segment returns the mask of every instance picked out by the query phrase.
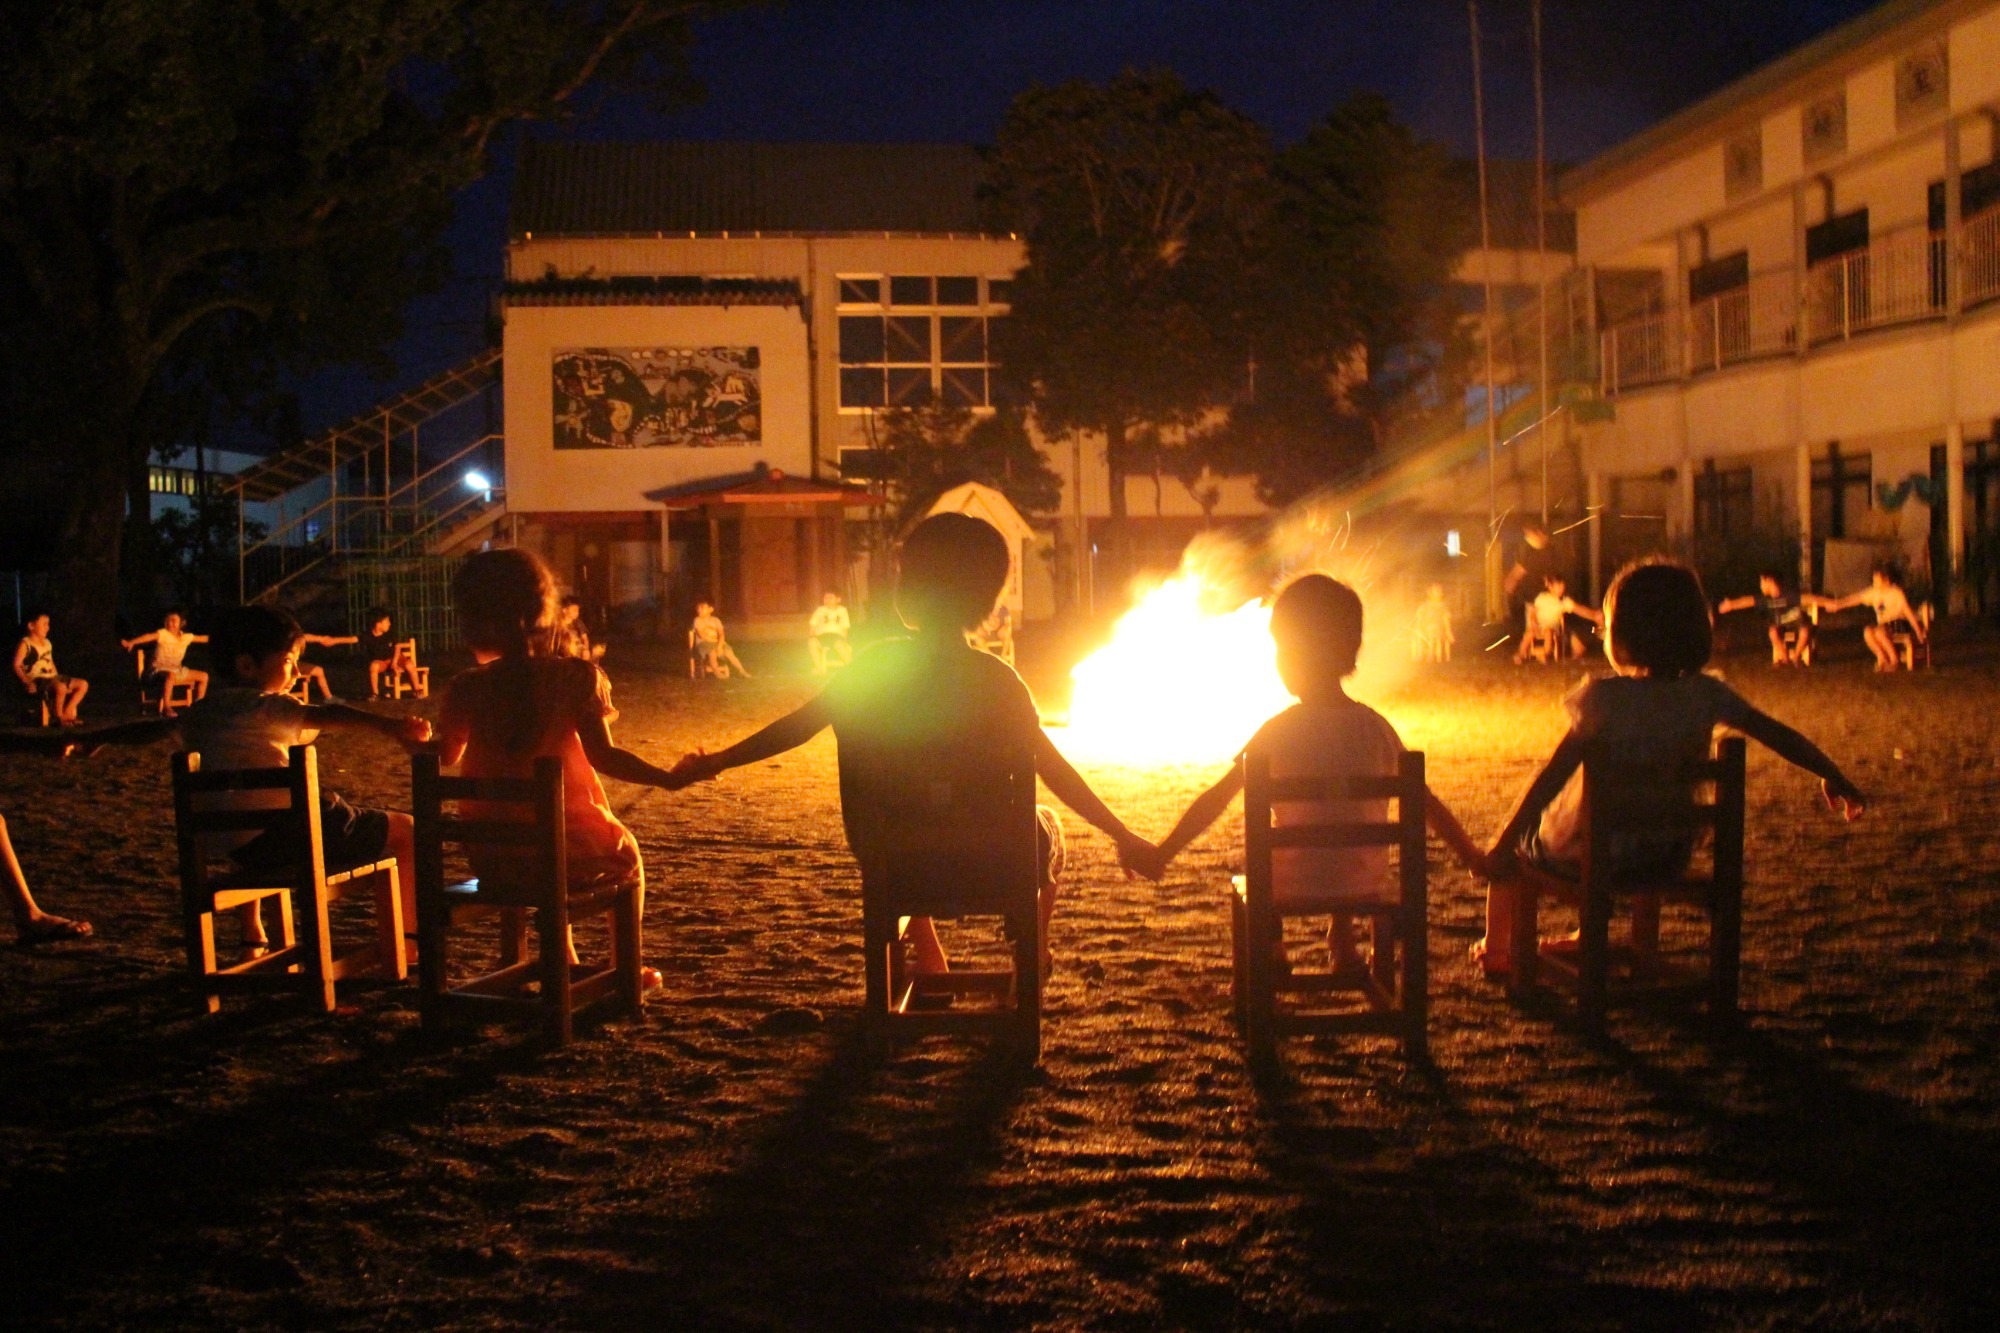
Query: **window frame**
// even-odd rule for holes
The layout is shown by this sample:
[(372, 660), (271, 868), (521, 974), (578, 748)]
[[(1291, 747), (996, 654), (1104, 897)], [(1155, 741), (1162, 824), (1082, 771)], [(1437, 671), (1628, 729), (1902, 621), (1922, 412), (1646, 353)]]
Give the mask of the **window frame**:
[[(980, 415), (997, 410), (994, 391), (993, 320), (1006, 318), (1011, 308), (1011, 289), (1002, 286), (1000, 299), (994, 299), (992, 283), (1011, 283), (1011, 277), (962, 273), (924, 274), (836, 273), (835, 350), (835, 402), (838, 415), (855, 416), (922, 404), (897, 400), (898, 373), (908, 383), (911, 372), (922, 370), (928, 378), (928, 396), (922, 401), (945, 401), (951, 385), (968, 386), (977, 379), (979, 401), (954, 403)], [(880, 361), (847, 361), (842, 357), (843, 321), (863, 318), (877, 320), (881, 326), (882, 355)], [(927, 323), (929, 357), (925, 362), (899, 356), (891, 321), (919, 319)], [(946, 355), (945, 334), (953, 320), (977, 321), (978, 360)], [(872, 370), (880, 373), (882, 385), (879, 403), (851, 404), (846, 400), (849, 375)], [(927, 284), (929, 303), (907, 304), (896, 301), (893, 285), (899, 278), (906, 284), (919, 277)], [(945, 281), (972, 282), (973, 303), (940, 304), (939, 284)], [(874, 282), (880, 299), (873, 302), (844, 300), (846, 283)]]

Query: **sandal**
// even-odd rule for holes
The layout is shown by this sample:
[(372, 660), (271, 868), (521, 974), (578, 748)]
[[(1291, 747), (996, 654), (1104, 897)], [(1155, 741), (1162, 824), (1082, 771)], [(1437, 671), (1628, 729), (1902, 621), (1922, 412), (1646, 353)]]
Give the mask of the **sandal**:
[(45, 915), (35, 919), (19, 930), (17, 939), (20, 944), (31, 945), (74, 940), (89, 937), (94, 933), (91, 924), (87, 921), (52, 915)]

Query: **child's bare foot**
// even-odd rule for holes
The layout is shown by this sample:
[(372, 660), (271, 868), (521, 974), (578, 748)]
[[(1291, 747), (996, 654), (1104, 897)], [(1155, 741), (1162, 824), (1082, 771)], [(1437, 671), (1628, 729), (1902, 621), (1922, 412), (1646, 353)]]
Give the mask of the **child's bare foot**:
[(39, 912), (16, 930), (19, 944), (31, 945), (72, 940), (91, 936), (94, 930), (88, 921), (67, 918), (52, 914)]

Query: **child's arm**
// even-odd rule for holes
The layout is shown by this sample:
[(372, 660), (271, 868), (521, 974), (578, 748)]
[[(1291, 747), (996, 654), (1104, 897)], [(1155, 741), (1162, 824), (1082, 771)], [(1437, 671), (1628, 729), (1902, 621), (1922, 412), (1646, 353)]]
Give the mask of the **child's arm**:
[(1426, 793), (1426, 819), (1429, 826), (1472, 873), (1482, 874), (1486, 873), (1486, 856), (1452, 812), (1428, 787)]
[(1240, 765), (1232, 765), (1219, 779), (1193, 801), (1169, 833), (1158, 845), (1159, 863), (1162, 868), (1208, 828), (1223, 814), (1242, 787), (1242, 771)]
[(1521, 836), (1538, 820), (1543, 810), (1553, 801), (1582, 763), (1583, 743), (1573, 730), (1566, 734), (1542, 769), (1525, 791), (1485, 855), (1486, 862), (1509, 855)]
[(25, 665), (26, 656), (29, 646), (27, 639), (23, 638), (18, 645), (12, 660), (13, 671), (24, 688), (31, 693), (36, 689), (33, 680), (29, 675)]
[(372, 730), (407, 747), (420, 746), (430, 741), (432, 728), (428, 720), (414, 715), (397, 718), (379, 715), (345, 703), (303, 706), (310, 719), (305, 725), (318, 729), (358, 728)]
[[(358, 643), (358, 637), (353, 635), (339, 636), (327, 636), (312, 634), (305, 634), (302, 638), (302, 642), (313, 645), (326, 646), (348, 645)], [(206, 636), (202, 636), (201, 641), (206, 641)]]
[(799, 747), (832, 723), (832, 716), (821, 698), (815, 698), (740, 742), (714, 754), (694, 753), (684, 757), (675, 767), (675, 774), (691, 782), (712, 778), (729, 769), (753, 763)]
[(1730, 614), (1734, 612), (1753, 608), (1756, 604), (1756, 598), (1751, 596), (1744, 596), (1733, 598), (1725, 598), (1717, 604), (1717, 615), (1723, 615)]
[(616, 745), (611, 738), (608, 722), (602, 718), (579, 720), (577, 731), (585, 755), (597, 771), (612, 778), (637, 785), (647, 785), (673, 790), (687, 785), (694, 779), (678, 768), (672, 772), (657, 767), (633, 752)]
[(1040, 778), (1063, 804), (1111, 838), (1118, 847), (1121, 866), (1155, 879), (1164, 867), (1154, 846), (1130, 831), (1091, 789), (1042, 731), (1036, 726), (1033, 738), (1035, 767)]
[(1866, 798), (1829, 757), (1798, 731), (1751, 707), (1743, 717), (1731, 719), (1731, 724), (1749, 737), (1758, 741), (1789, 762), (1822, 778), (1824, 796), (1830, 808), (1837, 810), (1848, 820), (1858, 819), (1865, 812)]
[(1601, 626), (1603, 622), (1602, 612), (1597, 609), (1578, 603), (1570, 602), (1566, 609), (1573, 613)]
[(72, 732), (65, 739), (73, 744), (75, 752), (88, 756), (109, 745), (143, 746), (178, 734), (179, 722), (172, 718), (149, 718), (81, 732)]
[[(141, 635), (129, 640), (121, 640), (121, 648), (125, 651), (129, 652), (144, 644), (157, 642), (159, 631), (155, 630)], [(204, 638), (197, 641), (205, 641)]]

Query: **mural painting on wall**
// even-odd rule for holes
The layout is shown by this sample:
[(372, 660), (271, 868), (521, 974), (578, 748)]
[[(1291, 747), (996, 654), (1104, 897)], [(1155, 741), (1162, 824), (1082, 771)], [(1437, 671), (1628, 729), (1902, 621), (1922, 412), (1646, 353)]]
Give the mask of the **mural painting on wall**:
[(707, 347), (703, 348), (603, 348), (559, 349), (553, 355), (554, 448), (583, 449), (755, 445), (761, 442), (760, 359), (757, 347)]

